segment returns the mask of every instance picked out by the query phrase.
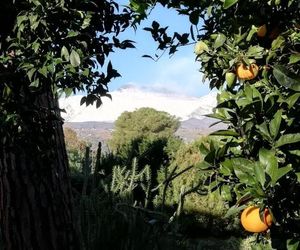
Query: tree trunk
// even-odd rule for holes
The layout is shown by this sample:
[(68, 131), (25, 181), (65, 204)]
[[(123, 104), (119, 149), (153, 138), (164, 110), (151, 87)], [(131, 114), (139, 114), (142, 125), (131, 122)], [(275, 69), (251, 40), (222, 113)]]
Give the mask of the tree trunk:
[(68, 164), (64, 140), (63, 130), (56, 98), (54, 98), (51, 89), (37, 95), (27, 93), (28, 97), (24, 98), (24, 105), (28, 107), (27, 109), (23, 106), (21, 111), (17, 110), (19, 125), (9, 131), (6, 136), (1, 136), (0, 153), (0, 216), (2, 240), (6, 250), (33, 250), (80, 249), (76, 235), (76, 229), (73, 216), (71, 187), (69, 179)]

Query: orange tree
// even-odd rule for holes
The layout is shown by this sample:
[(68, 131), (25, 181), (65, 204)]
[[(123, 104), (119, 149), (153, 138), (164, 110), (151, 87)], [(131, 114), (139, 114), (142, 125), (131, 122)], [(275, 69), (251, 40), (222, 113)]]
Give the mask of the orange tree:
[(1, 239), (4, 249), (80, 249), (76, 232), (72, 203), (68, 166), (61, 120), (57, 99), (59, 93), (69, 94), (85, 90), (86, 96), (81, 100), (88, 105), (95, 102), (97, 106), (101, 105), (101, 96), (107, 95), (109, 81), (119, 75), (107, 58), (115, 49), (126, 49), (134, 46), (130, 40), (119, 40), (118, 35), (130, 26), (132, 15), (129, 8), (122, 8), (115, 1), (107, 0), (1, 0), (0, 5), (0, 225)]
[[(146, 28), (158, 43), (158, 49), (173, 54), (181, 46), (194, 42), (195, 46), (196, 60), (200, 62), (200, 70), (212, 89), (218, 89), (218, 104), (211, 116), (227, 124), (229, 129), (213, 133), (222, 136), (223, 145), (206, 147), (202, 145), (201, 149), (205, 156), (205, 161), (200, 167), (211, 172), (211, 188), (217, 189), (230, 201), (236, 201), (235, 210), (244, 208), (249, 203), (254, 203), (261, 207), (261, 211), (267, 207), (271, 212), (276, 223), (270, 228), (274, 247), (282, 249), (297, 249), (300, 229), (299, 213), (300, 209), (300, 126), (300, 63), (300, 1), (286, 0), (249, 0), (179, 1), (159, 0), (154, 2), (175, 10), (182, 15), (186, 15), (191, 23), (190, 30), (184, 34), (168, 34), (167, 27), (161, 27), (159, 22), (153, 22), (151, 27)], [(147, 11), (154, 3), (150, 1), (131, 0), (131, 8), (138, 13), (137, 22), (147, 15)], [(276, 242), (284, 245), (276, 247)]]

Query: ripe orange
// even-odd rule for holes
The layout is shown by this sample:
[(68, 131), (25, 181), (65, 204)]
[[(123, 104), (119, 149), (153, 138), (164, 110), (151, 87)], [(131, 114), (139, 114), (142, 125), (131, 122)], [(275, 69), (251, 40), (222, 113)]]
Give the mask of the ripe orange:
[(258, 28), (257, 32), (257, 36), (261, 37), (265, 37), (267, 32), (267, 28), (266, 24), (264, 24)]
[(239, 79), (244, 80), (250, 80), (255, 78), (258, 74), (259, 69), (257, 65), (253, 63), (248, 66), (246, 66), (246, 65), (242, 63), (237, 66), (237, 70), (236, 72)]
[(265, 231), (271, 226), (272, 222), (272, 217), (268, 209), (265, 209), (264, 212), (263, 217), (263, 221), (261, 220), (259, 212), (259, 207), (254, 206), (250, 206), (244, 210), (241, 215), (241, 223), (245, 230), (250, 232), (257, 233), (263, 232)]

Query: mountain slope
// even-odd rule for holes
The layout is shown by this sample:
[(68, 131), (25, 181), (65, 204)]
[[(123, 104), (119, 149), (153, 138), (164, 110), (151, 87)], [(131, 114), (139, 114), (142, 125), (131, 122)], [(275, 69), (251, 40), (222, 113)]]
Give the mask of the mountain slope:
[(82, 97), (78, 95), (67, 98), (61, 98), (59, 102), (61, 108), (66, 110), (67, 113), (62, 114), (66, 122), (84, 122), (88, 121), (109, 122), (114, 122), (123, 111), (133, 111), (142, 107), (151, 107), (158, 110), (167, 112), (174, 116), (178, 117), (182, 120), (186, 120), (194, 117), (201, 120), (205, 114), (211, 113), (212, 109), (216, 104), (216, 93), (212, 92), (208, 95), (200, 98), (186, 96), (175, 94), (161, 93), (146, 91), (133, 87), (129, 87), (111, 92), (112, 100), (106, 97), (102, 98), (104, 104), (98, 109), (94, 106), (80, 106), (80, 101)]

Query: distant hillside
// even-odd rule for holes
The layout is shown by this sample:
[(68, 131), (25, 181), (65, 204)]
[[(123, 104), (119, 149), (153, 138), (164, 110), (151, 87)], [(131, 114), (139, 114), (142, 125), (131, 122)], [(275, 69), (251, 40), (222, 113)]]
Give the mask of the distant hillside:
[(210, 118), (204, 117), (206, 118), (199, 119), (195, 118), (191, 118), (182, 122), (180, 127), (176, 133), (179, 137), (181, 137), (184, 141), (188, 142), (192, 141), (196, 139), (200, 136), (203, 135), (207, 135), (217, 130), (226, 128), (226, 124), (218, 124), (211, 127), (210, 126), (217, 121), (217, 120)]
[(210, 126), (216, 120), (208, 118), (204, 115), (211, 113), (216, 104), (216, 91), (209, 94), (198, 98), (170, 93), (153, 92), (131, 86), (127, 86), (116, 91), (111, 92), (112, 99), (107, 98), (103, 98), (103, 104), (98, 110), (95, 106), (91, 106), (80, 105), (80, 101), (83, 96), (78, 95), (67, 98), (60, 98), (60, 108), (67, 110), (62, 115), (66, 122), (64, 126), (74, 129), (80, 137), (96, 146), (100, 140), (105, 144), (110, 137), (114, 128), (114, 121), (125, 111), (133, 111), (142, 107), (149, 107), (166, 112), (177, 117), (181, 120), (181, 125), (176, 134), (181, 137), (184, 141), (189, 142), (195, 139), (201, 135), (206, 135), (225, 126), (220, 124), (211, 128)]
[[(114, 123), (106, 122), (66, 122), (63, 126), (71, 128), (76, 131), (79, 137), (87, 141), (92, 143), (95, 148), (100, 140), (105, 146), (107, 142), (111, 137), (112, 132), (114, 128)], [(188, 142), (192, 141), (196, 139), (202, 135), (207, 135), (210, 133), (219, 129), (225, 128), (225, 124), (219, 124), (215, 126), (210, 127), (216, 120), (209, 118), (198, 119), (194, 118), (189, 119), (181, 122), (181, 125), (176, 134), (180, 137), (185, 141)]]

